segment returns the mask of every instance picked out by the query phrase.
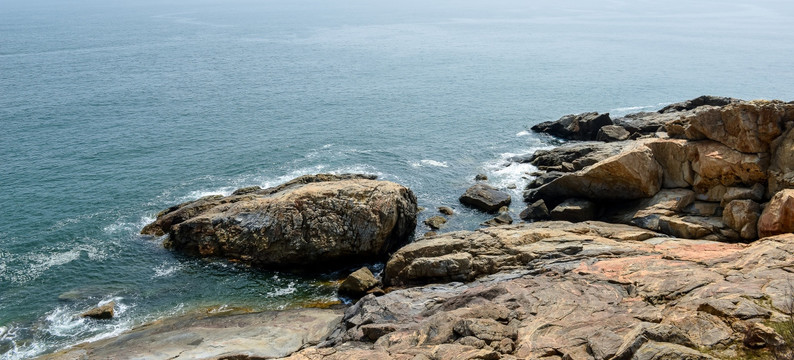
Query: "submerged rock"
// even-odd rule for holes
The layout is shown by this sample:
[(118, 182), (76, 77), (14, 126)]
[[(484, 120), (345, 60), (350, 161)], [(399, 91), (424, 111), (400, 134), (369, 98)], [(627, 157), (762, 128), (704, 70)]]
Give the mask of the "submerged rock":
[(417, 200), (409, 189), (391, 182), (374, 180), (370, 177), (354, 175), (321, 175), (306, 175), (279, 186), (226, 197), (205, 198), (171, 208), (159, 214), (157, 220), (142, 231), (154, 235), (167, 231), (168, 237), (164, 243), (167, 247), (201, 257), (218, 257), (242, 261), (256, 266), (269, 267), (313, 269), (337, 267), (344, 261), (369, 261), (384, 257), (387, 253), (408, 240), (416, 227)]

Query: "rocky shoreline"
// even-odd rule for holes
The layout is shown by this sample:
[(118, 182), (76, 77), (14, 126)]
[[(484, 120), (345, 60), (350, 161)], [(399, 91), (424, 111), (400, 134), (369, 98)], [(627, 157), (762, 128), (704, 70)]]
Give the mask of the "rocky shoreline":
[[(480, 181), (459, 199), (464, 204), (498, 216), (476, 231), (443, 232), (443, 215), (427, 224), (438, 231), (413, 239), (418, 204), (411, 190), (399, 185), (360, 175), (318, 175), (302, 177), (271, 189), (244, 188), (227, 197), (208, 197), (166, 209), (142, 233), (164, 237), (165, 246), (188, 254), (242, 261), (256, 266), (315, 270), (372, 259), (387, 259), (383, 273), (377, 279), (365, 268), (354, 273), (342, 288), (352, 296), (364, 296), (346, 309), (312, 309), (167, 320), (141, 327), (112, 339), (81, 345), (43, 357), (57, 359), (124, 358), (448, 359), (769, 359), (794, 357), (794, 282), (794, 104), (777, 101), (750, 101), (705, 96), (666, 107), (657, 112), (632, 114), (614, 120), (607, 114), (577, 113), (532, 128), (569, 141), (556, 148), (513, 158), (513, 162), (529, 162), (539, 169), (523, 195), (527, 205), (517, 225), (502, 207), (512, 202), (507, 194)], [(452, 217), (451, 208), (439, 212)]]

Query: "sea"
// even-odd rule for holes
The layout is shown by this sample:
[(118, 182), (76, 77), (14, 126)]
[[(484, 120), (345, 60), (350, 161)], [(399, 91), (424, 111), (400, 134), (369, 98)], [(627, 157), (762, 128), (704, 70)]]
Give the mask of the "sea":
[[(511, 163), (509, 158), (552, 146), (559, 141), (529, 131), (533, 124), (584, 111), (609, 112), (614, 118), (631, 112), (656, 110), (667, 104), (706, 94), (741, 98), (794, 100), (794, 2), (779, 0), (737, 1), (561, 0), (421, 1), (335, 0), (1, 0), (0, 5), (0, 359), (24, 359), (117, 334), (150, 321), (173, 316), (284, 309), (346, 301), (336, 296), (337, 283), (351, 268), (315, 275), (260, 270), (225, 261), (193, 259), (164, 249), (160, 240), (138, 234), (163, 208), (211, 194), (227, 194), (243, 186), (273, 186), (307, 173), (367, 173), (411, 187), (423, 208), (419, 221), (437, 214), (437, 206), (452, 206), (456, 212), (442, 231), (477, 229), (490, 216), (462, 207), (457, 199), (481, 172), (492, 185), (508, 190), (515, 199), (509, 209), (515, 218), (522, 209), (521, 192), (533, 172), (532, 165)], [(117, 317), (104, 321), (81, 319), (80, 312), (113, 301)], [(430, 230), (420, 223), (416, 237)]]

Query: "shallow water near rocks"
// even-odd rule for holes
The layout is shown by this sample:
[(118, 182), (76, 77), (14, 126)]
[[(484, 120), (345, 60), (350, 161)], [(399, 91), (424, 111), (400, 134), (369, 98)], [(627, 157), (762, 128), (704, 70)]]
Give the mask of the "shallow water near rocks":
[[(11, 0), (0, 4), (0, 213), (0, 359), (26, 358), (84, 341), (111, 336), (156, 318), (195, 312), (254, 311), (337, 301), (334, 280), (344, 274), (309, 276), (257, 270), (233, 263), (192, 259), (163, 249), (159, 240), (137, 234), (162, 208), (210, 194), (227, 194), (244, 185), (274, 186), (300, 175), (321, 172), (364, 172), (413, 188), (422, 207), (417, 237), (429, 229), (420, 224), (444, 204), (456, 210), (442, 231), (473, 229), (490, 217), (462, 207), (457, 200), (479, 172), (488, 175), (490, 184), (505, 188), (515, 183), (511, 211), (515, 218), (522, 209), (520, 192), (533, 168), (509, 163), (508, 158), (549, 146), (549, 139), (527, 131), (532, 124), (583, 111), (611, 112), (613, 117), (707, 94), (745, 98), (794, 100), (794, 5), (782, 2), (613, 2), (559, 1), (552, 4), (520, 1), (459, 1), (379, 3), (360, 1), (187, 1), (157, 2), (83, 1), (79, 3)], [(75, 317), (86, 309), (115, 300), (117, 317), (105, 322)]]

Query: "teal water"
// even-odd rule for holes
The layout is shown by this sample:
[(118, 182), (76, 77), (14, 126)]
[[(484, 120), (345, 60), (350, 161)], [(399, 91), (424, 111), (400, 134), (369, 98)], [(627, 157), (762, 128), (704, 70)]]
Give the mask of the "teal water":
[[(419, 220), (434, 215), (434, 207), (451, 204), (458, 210), (446, 229), (475, 229), (487, 216), (461, 208), (456, 201), (477, 173), (486, 173), (495, 185), (523, 187), (530, 167), (511, 165), (505, 159), (549, 145), (549, 140), (526, 131), (531, 125), (575, 112), (596, 111), (618, 114), (651, 109), (704, 94), (739, 97), (794, 100), (794, 8), (789, 2), (764, 0), (748, 4), (737, 1), (668, 2), (634, 1), (437, 1), (431, 2), (195, 0), (153, 1), (3, 1), (0, 5), (0, 310), (0, 359), (26, 358), (91, 339), (106, 337), (150, 320), (195, 311), (280, 309), (313, 301), (336, 301), (332, 281), (340, 274), (307, 277), (250, 269), (239, 265), (186, 258), (163, 249), (159, 242), (138, 235), (138, 230), (160, 210), (176, 203), (249, 185), (271, 186), (309, 172), (366, 172), (412, 187), (425, 210)], [(107, 322), (79, 320), (74, 315), (109, 300), (116, 300), (119, 317)], [(523, 205), (517, 200), (510, 209), (517, 215)]]

